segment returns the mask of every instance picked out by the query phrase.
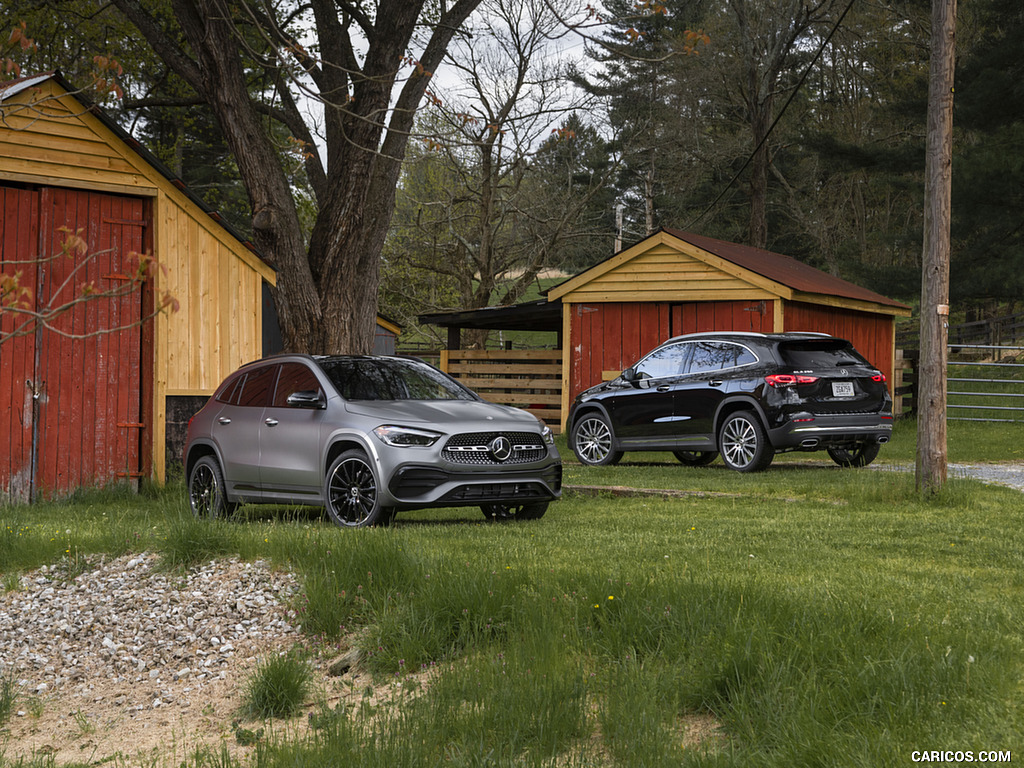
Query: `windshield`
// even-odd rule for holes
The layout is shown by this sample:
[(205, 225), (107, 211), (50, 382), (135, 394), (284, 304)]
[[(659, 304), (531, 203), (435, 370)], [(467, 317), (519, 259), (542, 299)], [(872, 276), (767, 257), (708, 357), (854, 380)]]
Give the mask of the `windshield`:
[(396, 358), (341, 358), (317, 361), (345, 400), (477, 400), (475, 395), (442, 372), (421, 362)]

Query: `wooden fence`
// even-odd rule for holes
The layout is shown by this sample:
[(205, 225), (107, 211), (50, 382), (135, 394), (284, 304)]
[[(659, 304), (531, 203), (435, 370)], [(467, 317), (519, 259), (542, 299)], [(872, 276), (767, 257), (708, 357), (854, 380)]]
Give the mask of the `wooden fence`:
[(554, 432), (560, 431), (562, 387), (562, 350), (441, 350), (440, 368), (488, 401), (524, 409), (544, 420)]

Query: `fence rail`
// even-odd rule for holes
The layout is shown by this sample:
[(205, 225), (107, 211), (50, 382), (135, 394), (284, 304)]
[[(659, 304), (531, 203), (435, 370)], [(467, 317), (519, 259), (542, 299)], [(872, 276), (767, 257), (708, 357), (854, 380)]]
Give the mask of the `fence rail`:
[(440, 368), (491, 402), (522, 408), (540, 418), (555, 432), (560, 431), (562, 388), (562, 350), (441, 350), (440, 355)]
[[(1024, 397), (1024, 362), (1015, 362), (1024, 358), (1024, 347), (995, 344), (957, 344), (949, 344), (949, 359), (947, 363), (947, 385), (955, 385), (956, 389), (947, 389), (947, 420), (994, 422), (1024, 422), (1024, 405), (1020, 399)], [(894, 388), (897, 414), (916, 413), (918, 367), (918, 351), (903, 350), (897, 354), (897, 374)], [(990, 369), (995, 369), (1005, 376), (1020, 372), (1019, 378), (998, 378), (987, 374)], [(954, 370), (961, 375), (949, 376)]]

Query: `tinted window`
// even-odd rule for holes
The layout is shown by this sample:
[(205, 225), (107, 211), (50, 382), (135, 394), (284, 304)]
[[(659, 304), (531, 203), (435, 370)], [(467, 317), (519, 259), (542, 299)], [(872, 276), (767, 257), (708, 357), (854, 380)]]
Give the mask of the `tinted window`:
[(779, 352), (785, 364), (799, 370), (839, 367), (859, 364), (870, 365), (846, 340), (825, 339), (794, 342), (785, 342), (779, 345)]
[(689, 368), (689, 374), (696, 374), (732, 368), (757, 362), (757, 358), (750, 350), (743, 346), (728, 342), (703, 341), (694, 343)]
[(216, 398), (218, 402), (230, 404), (236, 404), (238, 396), (245, 378), (245, 374), (237, 374), (227, 380), (221, 388)]
[(640, 379), (669, 377), (678, 375), (682, 372), (687, 352), (688, 344), (676, 344), (657, 349), (635, 366), (636, 376)]
[(477, 399), (472, 393), (441, 372), (425, 364), (414, 361), (390, 358), (386, 359), (366, 359), (353, 358), (320, 361), (320, 366), (345, 400), (473, 400)]
[(237, 405), (252, 407), (263, 407), (268, 403), (279, 366), (273, 365), (252, 370), (248, 372), (242, 387), (241, 395), (238, 399)]
[(320, 391), (321, 387), (314, 373), (306, 366), (300, 363), (285, 363), (281, 367), (275, 394), (272, 404), (275, 407), (287, 407), (287, 398), (296, 392), (303, 391)]

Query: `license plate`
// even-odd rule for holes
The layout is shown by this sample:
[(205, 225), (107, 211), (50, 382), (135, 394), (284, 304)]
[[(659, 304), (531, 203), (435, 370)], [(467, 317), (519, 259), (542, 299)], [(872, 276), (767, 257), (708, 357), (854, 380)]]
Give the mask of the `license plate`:
[(833, 382), (832, 385), (833, 397), (854, 397), (854, 387), (852, 382)]

